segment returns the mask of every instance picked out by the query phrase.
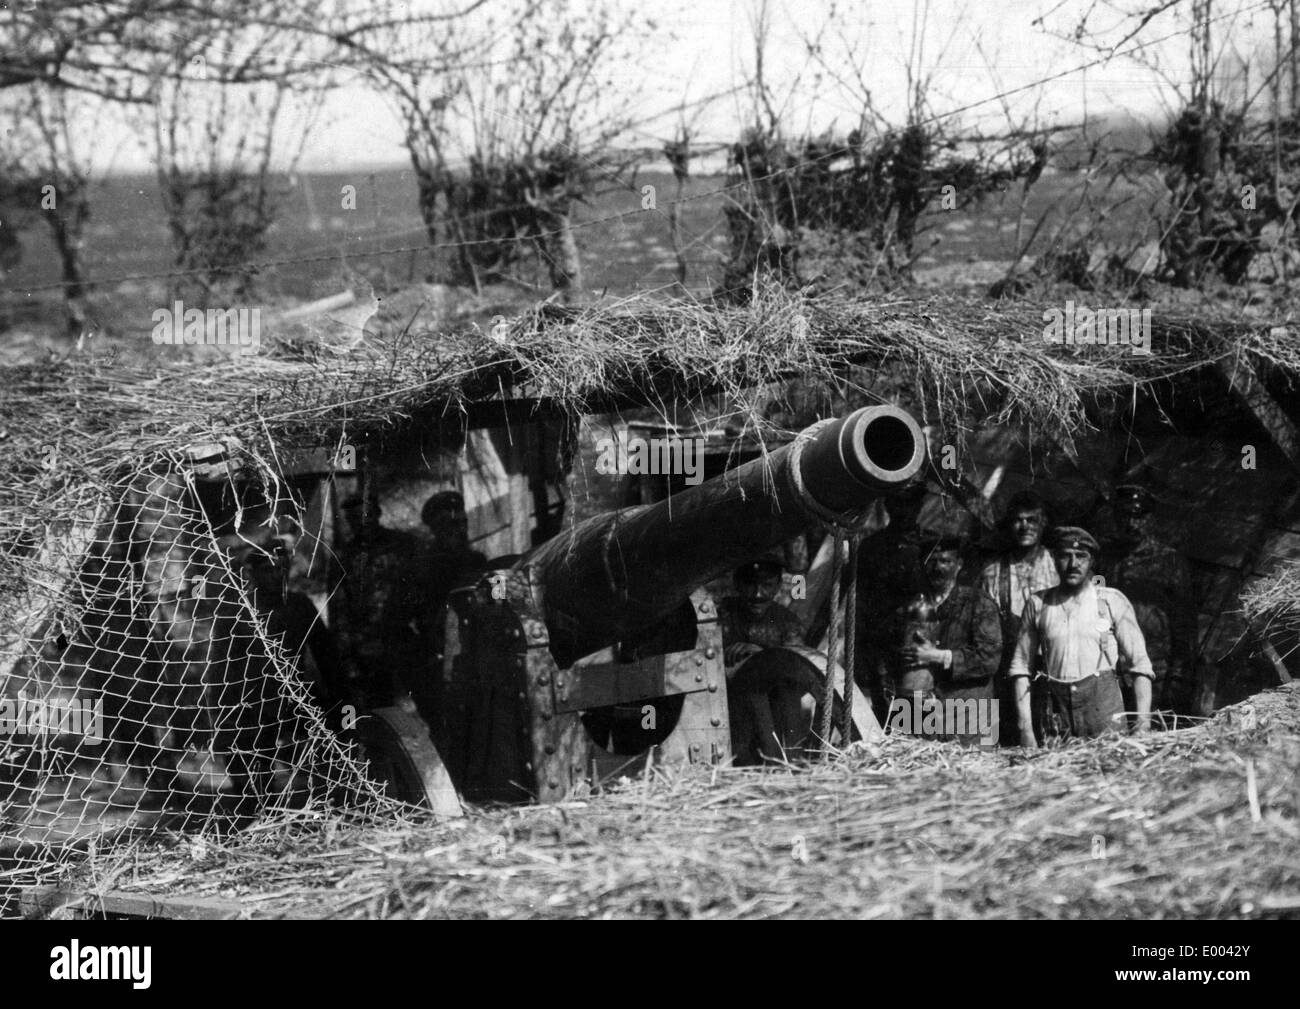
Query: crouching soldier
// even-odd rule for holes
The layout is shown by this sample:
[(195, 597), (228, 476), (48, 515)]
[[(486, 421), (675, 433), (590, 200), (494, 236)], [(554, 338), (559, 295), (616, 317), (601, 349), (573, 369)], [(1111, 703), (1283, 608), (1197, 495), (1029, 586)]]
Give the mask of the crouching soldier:
[(995, 744), (998, 738), (997, 707), (993, 680), (1002, 655), (1000, 617), (995, 603), (982, 589), (956, 584), (962, 565), (963, 541), (955, 536), (924, 540), (921, 553), (927, 588), (922, 595), (909, 601), (894, 614), (893, 633), (898, 646), (893, 658), (886, 663), (882, 692), (889, 710), (889, 725), (934, 725), (911, 709), (930, 702), (942, 715), (938, 736), (968, 743)]
[[(1034, 593), (1025, 605), (1018, 641), (1009, 672), (1016, 700), (1021, 746), (1037, 747), (1035, 727), (1047, 738), (1092, 737), (1120, 729), (1125, 707), (1115, 669), (1122, 664), (1135, 681), (1136, 733), (1149, 729), (1153, 670), (1132, 604), (1117, 590), (1093, 584), (1092, 568), (1100, 546), (1091, 534), (1079, 527), (1056, 527), (1047, 538), (1060, 579), (1059, 586)], [(1042, 669), (1035, 669), (1040, 652)]]
[(779, 554), (771, 554), (738, 567), (733, 576), (737, 594), (725, 597), (717, 604), (728, 680), (728, 703), (732, 730), (733, 750), (738, 764), (753, 763), (763, 758), (780, 760), (801, 745), (809, 729), (809, 719), (803, 708), (802, 697), (820, 690), (816, 678), (803, 663), (758, 663), (747, 665), (746, 660), (769, 648), (803, 644), (804, 628), (797, 616), (776, 600), (781, 588), (784, 560)]

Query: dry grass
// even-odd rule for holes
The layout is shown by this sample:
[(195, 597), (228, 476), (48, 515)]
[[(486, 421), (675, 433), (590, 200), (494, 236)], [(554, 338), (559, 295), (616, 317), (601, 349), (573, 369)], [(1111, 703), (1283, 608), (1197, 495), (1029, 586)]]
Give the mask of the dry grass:
[[(1297, 893), (1293, 781), (1294, 753), (1220, 726), (1141, 742), (1113, 741), (1018, 761), (902, 740), (813, 769), (658, 777), (578, 805), (479, 812), (461, 826), (401, 827), (377, 818), (358, 826), (331, 812), (286, 814), (230, 845), (211, 833), (190, 862), (148, 847), (95, 856), (89, 869), (98, 886), (128, 878), (240, 894), (254, 913), (370, 915), (739, 915), (916, 914), (1235, 913), (1272, 892)], [(188, 444), (220, 442), (241, 458), (247, 473), (274, 482), (284, 451), (382, 436), (416, 415), (454, 414), (471, 402), (509, 395), (547, 397), (576, 413), (632, 403), (661, 407), (715, 392), (733, 401), (761, 434), (765, 386), (792, 377), (843, 388), (849, 364), (902, 388), (906, 404), (957, 444), (981, 422), (1009, 421), (1065, 441), (1088, 429), (1095, 405), (1218, 361), (1268, 362), (1300, 374), (1300, 343), (1231, 320), (1156, 318), (1151, 358), (1105, 347), (1060, 348), (1043, 343), (1041, 307), (946, 301), (809, 299), (765, 288), (746, 306), (725, 308), (639, 298), (570, 310), (542, 304), (512, 321), (502, 340), (474, 328), (454, 333), (398, 332), (338, 341), (273, 340), (264, 355), (108, 363), (89, 354), (0, 372), (0, 445), (9, 468), (0, 491), (0, 658), (32, 650), (44, 618), (61, 605), (95, 522), (140, 473), (169, 466)], [(1241, 830), (1242, 761), (1251, 750), (1268, 818)], [(1108, 837), (1106, 860), (1089, 858), (1093, 833)], [(805, 838), (807, 863), (790, 855), (796, 834)], [(1195, 863), (1201, 875), (1186, 881), (1180, 870)], [(1284, 722), (1295, 735), (1294, 697)], [(67, 556), (42, 554), (55, 541)], [(69, 868), (51, 854), (50, 872)]]
[(665, 772), (626, 782), (608, 793), (558, 805), (484, 809), (453, 823), (351, 826), (332, 816), (296, 814), (226, 840), (213, 836), (98, 855), (76, 880), (81, 886), (231, 898), (251, 917), (651, 918), (858, 917), (1116, 918), (1300, 917), (1300, 687), (1281, 688), (1221, 712), (1206, 725), (1140, 738), (1111, 738), (1028, 754), (1016, 750), (986, 753), (902, 737), (807, 768)]
[(1293, 632), (1300, 628), (1300, 563), (1281, 563), (1270, 577), (1253, 581), (1241, 597), (1243, 607), (1248, 617), (1271, 630)]
[(761, 435), (765, 385), (793, 377), (843, 388), (848, 364), (868, 365), (870, 375), (889, 376), (924, 422), (942, 424), (947, 443), (959, 444), (981, 422), (1016, 422), (1066, 443), (1089, 427), (1088, 411), (1097, 401), (1131, 396), (1137, 388), (1220, 360), (1274, 363), (1289, 373), (1300, 373), (1300, 343), (1239, 319), (1157, 316), (1153, 324), (1155, 355), (1134, 356), (1125, 348), (1048, 346), (1042, 339), (1042, 306), (1002, 305), (941, 299), (808, 299), (775, 288), (758, 290), (747, 307), (721, 307), (637, 297), (571, 310), (543, 304), (512, 320), (501, 341), (475, 327), (454, 332), (404, 330), (348, 339), (269, 335), (263, 354), (247, 357), (222, 352), (199, 361), (175, 347), (164, 357), (107, 362), (90, 353), (41, 364), (0, 369), (0, 446), (9, 468), (0, 495), (0, 594), (20, 588), (30, 574), (24, 559), (54, 531), (93, 511), (134, 475), (196, 443), (222, 443), (245, 455), (250, 471), (272, 480), (284, 451), (359, 441), (393, 430), (415, 414), (455, 414), (469, 403), (506, 395), (546, 396), (576, 414), (629, 402), (661, 407), (708, 392), (726, 395)]

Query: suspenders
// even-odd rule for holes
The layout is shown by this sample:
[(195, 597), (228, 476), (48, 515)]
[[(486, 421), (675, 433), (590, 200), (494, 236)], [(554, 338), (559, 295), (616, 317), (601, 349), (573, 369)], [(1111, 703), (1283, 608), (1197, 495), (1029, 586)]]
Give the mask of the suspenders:
[[(1107, 626), (1105, 631), (1098, 629), (1098, 665), (1093, 675), (1116, 671), (1119, 659), (1117, 638), (1115, 633), (1116, 623), (1109, 603), (1099, 592), (1097, 598), (1097, 611), (1098, 621), (1106, 620)], [(1038, 614), (1038, 629), (1040, 642), (1045, 638), (1044, 618), (1048, 609), (1044, 606)], [(1037, 668), (1035, 678), (1040, 675), (1046, 678), (1046, 673)], [(1040, 644), (1040, 653), (1035, 664), (1042, 661)], [(1108, 641), (1114, 642), (1114, 649), (1108, 646)]]
[[(1100, 636), (1099, 645), (1098, 673), (1115, 671), (1118, 661), (1118, 645), (1115, 632), (1116, 624), (1109, 604), (1098, 591), (1098, 614), (1099, 620), (1104, 617), (1108, 623), (1108, 629), (1104, 632), (1099, 631)], [(1115, 654), (1113, 658), (1107, 645), (1108, 639), (1115, 642)], [(1107, 669), (1102, 668), (1103, 663), (1110, 663)]]

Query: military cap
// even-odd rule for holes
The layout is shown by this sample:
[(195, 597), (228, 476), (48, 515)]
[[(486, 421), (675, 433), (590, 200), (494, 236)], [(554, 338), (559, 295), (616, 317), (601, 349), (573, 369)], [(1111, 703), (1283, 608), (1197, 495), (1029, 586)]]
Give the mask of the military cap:
[(1150, 492), (1143, 486), (1136, 484), (1125, 484), (1115, 488), (1115, 506), (1122, 509), (1139, 511), (1144, 513), (1149, 510), (1151, 501)]
[(746, 582), (753, 582), (772, 577), (780, 577), (785, 569), (785, 563), (783, 555), (778, 552), (768, 552), (758, 558), (746, 562), (738, 566), (733, 573), (736, 580)]
[(421, 517), (422, 522), (427, 525), (431, 524), (435, 516), (443, 512), (464, 512), (464, 498), (460, 492), (453, 490), (446, 490), (434, 494), (426, 500), (422, 508)]
[(1046, 539), (1049, 549), (1054, 551), (1068, 549), (1086, 549), (1095, 556), (1101, 550), (1098, 542), (1087, 530), (1077, 526), (1057, 526), (1050, 531)]

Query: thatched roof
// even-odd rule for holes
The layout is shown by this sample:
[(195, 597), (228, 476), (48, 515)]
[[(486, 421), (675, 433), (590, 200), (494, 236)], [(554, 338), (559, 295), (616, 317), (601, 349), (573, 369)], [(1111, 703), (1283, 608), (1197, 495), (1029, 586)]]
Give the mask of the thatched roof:
[(453, 413), (473, 402), (513, 396), (540, 397), (575, 413), (716, 392), (750, 404), (765, 384), (791, 378), (844, 384), (848, 364), (888, 370), (925, 421), (945, 425), (947, 438), (959, 440), (972, 425), (988, 421), (1018, 422), (1065, 440), (1087, 424), (1086, 409), (1100, 397), (1129, 395), (1137, 388), (1218, 362), (1268, 363), (1300, 374), (1300, 340), (1238, 318), (1157, 314), (1152, 323), (1154, 354), (1140, 357), (1125, 347), (1047, 345), (1041, 306), (934, 299), (808, 299), (776, 289), (764, 289), (746, 306), (727, 307), (636, 297), (569, 310), (542, 303), (493, 335), (480, 329), (376, 335), (349, 348), (274, 340), (256, 357), (225, 353), (201, 362), (172, 347), (159, 357), (107, 364), (90, 355), (3, 369), (0, 438), (11, 475), (0, 493), (0, 544), (73, 512), (67, 496), (80, 497), (87, 485), (114, 485), (122, 469), (197, 443), (234, 443), (272, 463), (276, 448), (318, 446), (391, 429), (417, 413)]

